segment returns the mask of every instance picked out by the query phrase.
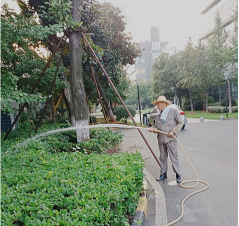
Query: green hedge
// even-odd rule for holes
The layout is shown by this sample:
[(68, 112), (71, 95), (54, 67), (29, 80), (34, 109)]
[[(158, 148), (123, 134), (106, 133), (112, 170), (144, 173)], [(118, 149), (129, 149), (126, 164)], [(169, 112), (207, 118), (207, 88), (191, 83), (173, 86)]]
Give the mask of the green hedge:
[[(2, 191), (1, 208), (2, 214), (1, 221), (2, 225), (86, 225), (124, 225), (128, 220), (126, 216), (135, 214), (136, 207), (139, 197), (143, 180), (143, 169), (144, 163), (142, 157), (139, 153), (131, 154), (122, 153), (118, 154), (102, 154), (98, 155), (94, 154), (85, 154), (93, 151), (83, 152), (76, 151), (72, 152), (55, 152), (49, 151), (49, 142), (54, 142), (45, 138), (42, 140), (37, 140), (30, 143), (24, 148), (4, 154), (5, 150), (2, 150), (2, 162), (1, 166), (2, 174), (1, 181)], [(102, 132), (96, 130), (97, 134)]]
[[(229, 106), (229, 100), (227, 99), (228, 100), (224, 99), (221, 101), (221, 106), (225, 106), (224, 107), (226, 106), (226, 102), (227, 102), (227, 106)], [(232, 107), (237, 105), (235, 100), (233, 98), (231, 101)]]
[[(118, 106), (113, 109), (113, 113), (116, 117), (117, 122), (118, 121), (122, 119), (126, 122), (127, 122), (127, 117), (128, 119), (129, 115), (125, 109), (124, 106), (120, 105), (122, 106)], [(132, 106), (128, 106), (127, 104), (127, 107), (131, 115), (134, 117), (136, 113), (136, 111)]]
[[(214, 106), (209, 106), (208, 108), (209, 112), (214, 113), (225, 113), (226, 111), (226, 107)], [(238, 112), (238, 107), (236, 106), (234, 107), (232, 107), (232, 112), (235, 113), (233, 112)], [(229, 109), (228, 107), (228, 111), (229, 113)]]

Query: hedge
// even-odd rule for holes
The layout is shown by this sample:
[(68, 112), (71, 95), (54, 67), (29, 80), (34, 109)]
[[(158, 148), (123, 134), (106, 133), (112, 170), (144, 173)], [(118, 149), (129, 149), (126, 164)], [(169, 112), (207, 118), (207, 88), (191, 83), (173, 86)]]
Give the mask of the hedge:
[[(225, 113), (226, 111), (226, 107), (214, 106), (209, 106), (208, 108), (209, 112), (214, 113)], [(238, 107), (236, 106), (234, 107), (232, 107), (232, 112), (235, 113), (233, 112), (238, 112)], [(229, 113), (229, 108), (228, 111)]]
[[(129, 116), (128, 112), (125, 110), (124, 106), (120, 105), (122, 106), (118, 106), (113, 109), (113, 113), (116, 117), (116, 119), (118, 122), (121, 118), (122, 119), (126, 122), (127, 122), (127, 119)], [(132, 106), (128, 106), (127, 104), (127, 107), (131, 115), (134, 117), (136, 113), (136, 111)]]
[(1, 208), (2, 214), (1, 221), (2, 225), (79, 225), (83, 226), (94, 225), (124, 225), (128, 220), (126, 215), (134, 215), (139, 197), (143, 180), (143, 169), (144, 163), (142, 157), (139, 153), (131, 154), (124, 153), (116, 154), (87, 154), (76, 150), (75, 152), (56, 152), (48, 151), (47, 139), (32, 142), (28, 146), (17, 151), (6, 154), (2, 153), (2, 165), (1, 163), (2, 175), (1, 179), (2, 191)]

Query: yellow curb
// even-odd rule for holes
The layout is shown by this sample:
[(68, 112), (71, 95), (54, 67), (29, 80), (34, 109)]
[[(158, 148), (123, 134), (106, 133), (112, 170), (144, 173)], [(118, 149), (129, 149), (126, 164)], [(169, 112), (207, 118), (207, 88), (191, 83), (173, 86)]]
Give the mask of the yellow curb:
[(138, 208), (137, 206), (136, 212), (139, 211), (143, 211), (145, 213), (145, 217), (146, 219), (148, 208), (148, 198), (146, 197), (140, 197), (138, 204)]
[(147, 195), (148, 183), (146, 179), (144, 177), (143, 179), (143, 183), (142, 187), (143, 189), (141, 193), (142, 197), (140, 197), (138, 204), (138, 206), (136, 210), (136, 212), (139, 211), (143, 211), (145, 214), (145, 219), (147, 214), (148, 208), (148, 200)]

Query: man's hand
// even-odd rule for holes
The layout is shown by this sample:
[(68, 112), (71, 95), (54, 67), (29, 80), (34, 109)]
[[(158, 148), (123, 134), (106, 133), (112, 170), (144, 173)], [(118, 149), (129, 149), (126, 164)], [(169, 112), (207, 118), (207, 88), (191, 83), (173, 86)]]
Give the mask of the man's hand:
[(171, 131), (168, 133), (168, 137), (172, 137), (176, 134), (172, 131)]
[(153, 127), (149, 129), (149, 132), (157, 133), (155, 131), (155, 127), (154, 129)]

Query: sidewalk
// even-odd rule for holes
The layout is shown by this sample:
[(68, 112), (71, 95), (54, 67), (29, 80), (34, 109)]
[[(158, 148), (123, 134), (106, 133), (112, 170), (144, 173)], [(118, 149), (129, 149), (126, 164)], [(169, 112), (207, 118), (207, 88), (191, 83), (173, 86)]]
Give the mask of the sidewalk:
[[(144, 160), (146, 158), (144, 171), (145, 177), (149, 183), (148, 196), (148, 211), (147, 216), (145, 222), (145, 226), (164, 226), (167, 222), (167, 218), (166, 205), (164, 193), (162, 188), (159, 183), (154, 179), (158, 177), (160, 168), (154, 158), (153, 158), (151, 153), (147, 146), (136, 129), (119, 129), (124, 135), (122, 144), (121, 145), (121, 150), (124, 152), (135, 152), (136, 150), (135, 146), (137, 147), (137, 151), (141, 153)], [(157, 135), (141, 130), (150, 144), (150, 145), (158, 157), (159, 153), (158, 146), (156, 136)]]

